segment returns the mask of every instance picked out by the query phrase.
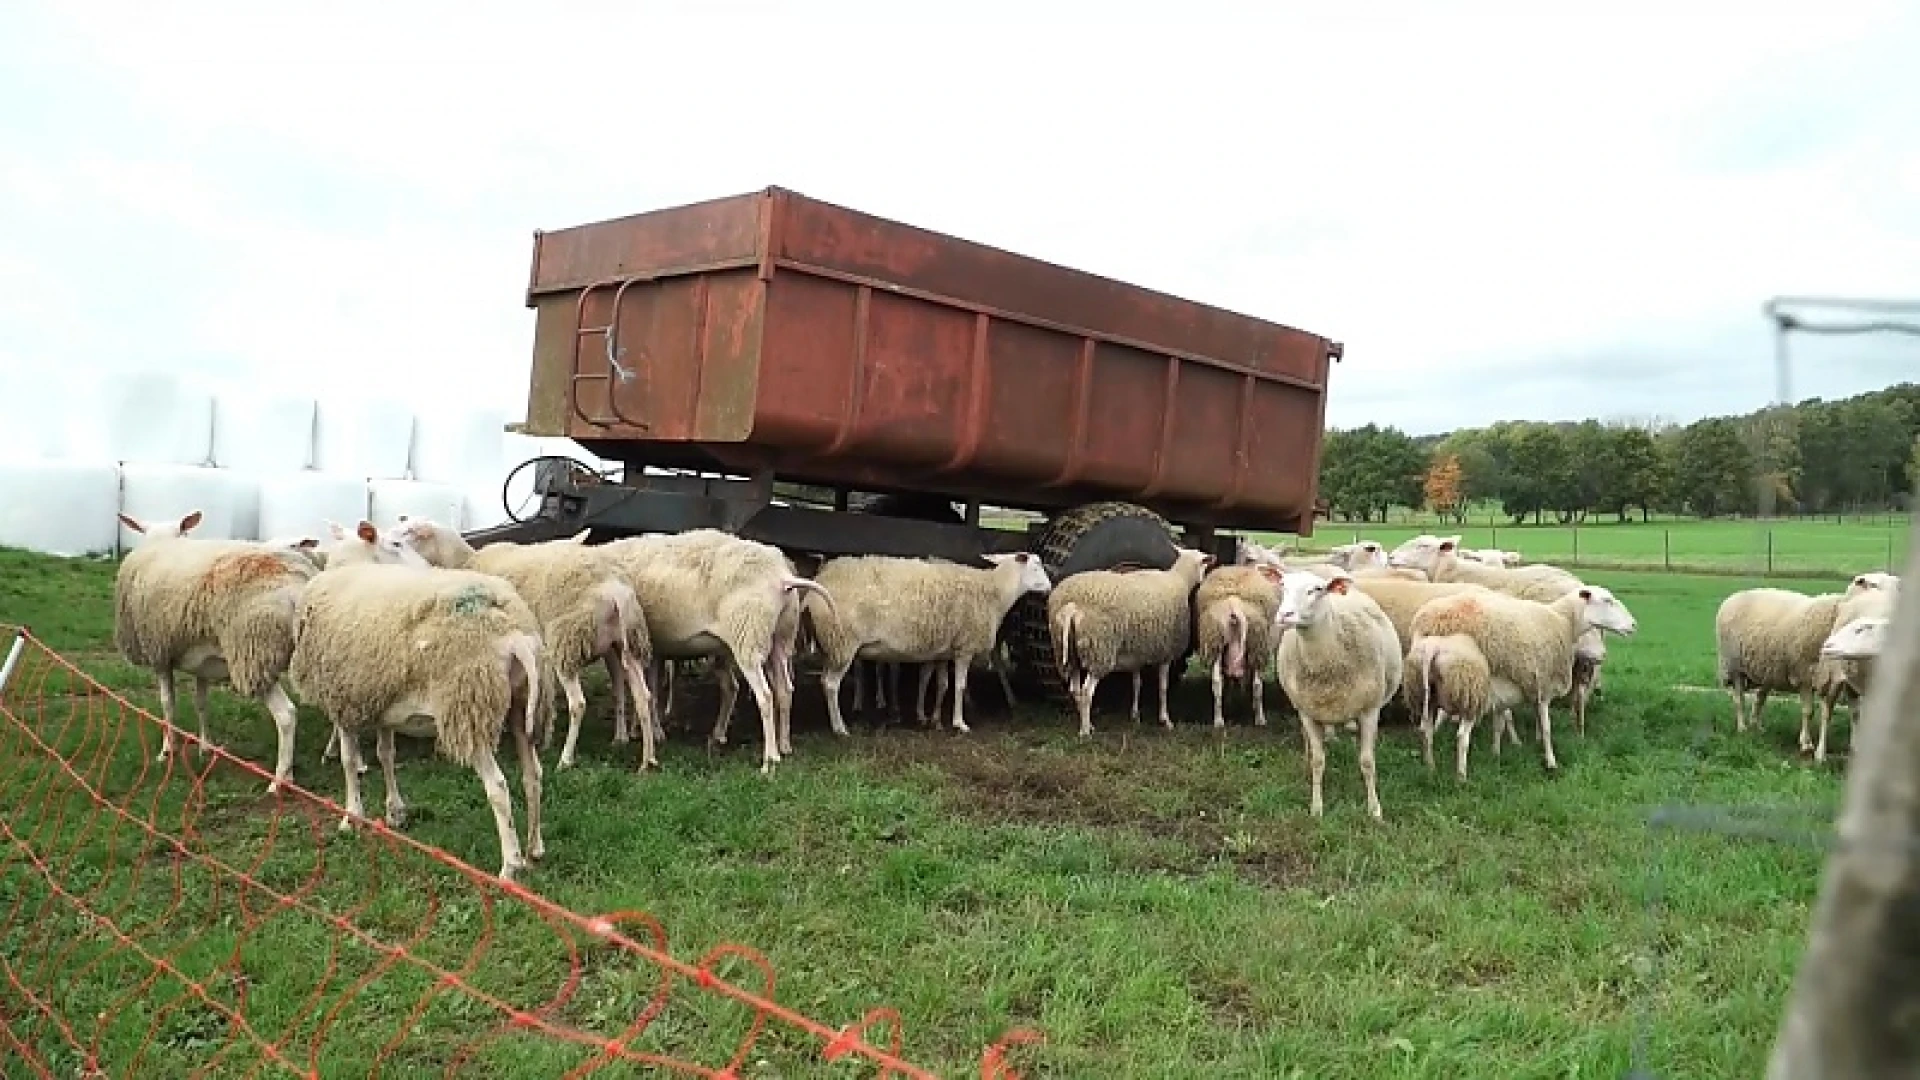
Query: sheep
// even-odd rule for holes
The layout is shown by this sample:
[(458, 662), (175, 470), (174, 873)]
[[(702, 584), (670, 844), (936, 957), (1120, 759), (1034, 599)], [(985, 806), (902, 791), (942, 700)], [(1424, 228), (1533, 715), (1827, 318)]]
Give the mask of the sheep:
[(1278, 548), (1268, 548), (1240, 537), (1237, 548), (1236, 564), (1246, 566), (1268, 566), (1284, 573), (1310, 572), (1327, 579), (1342, 574), (1355, 578), (1400, 578), (1419, 581), (1427, 580), (1426, 575), (1419, 571), (1390, 565), (1384, 549), (1377, 542), (1365, 541), (1335, 547), (1322, 559), (1289, 558), (1280, 554)]
[(1821, 654), (1823, 659), (1871, 666), (1884, 650), (1891, 621), (1889, 615), (1873, 615), (1855, 619), (1833, 631), (1822, 643)]
[(1531, 701), (1537, 708), (1545, 768), (1557, 772), (1558, 766), (1551, 739), (1550, 702), (1572, 690), (1574, 652), (1581, 635), (1595, 629), (1631, 637), (1637, 628), (1632, 614), (1606, 588), (1584, 584), (1547, 604), (1497, 592), (1480, 595), (1465, 593), (1432, 599), (1416, 613), (1411, 627), (1416, 643), (1421, 637), (1465, 634), (1473, 638), (1489, 663), (1496, 700)]
[(1510, 682), (1496, 682), (1484, 653), (1470, 635), (1460, 634), (1419, 637), (1408, 650), (1401, 694), (1419, 723), (1424, 761), (1430, 771), (1435, 767), (1432, 752), (1433, 733), (1438, 724), (1450, 718), (1457, 724), (1456, 777), (1464, 781), (1472, 729), (1478, 720), (1492, 712), (1495, 716), (1493, 752), (1499, 756), (1503, 734), (1510, 735), (1517, 746), (1522, 740), (1513, 725), (1512, 706), (1522, 703)]
[(1311, 785), (1310, 812), (1315, 818), (1323, 815), (1324, 728), (1357, 722), (1359, 733), (1358, 761), (1366, 789), (1367, 814), (1377, 821), (1384, 818), (1376, 787), (1375, 748), (1381, 708), (1400, 690), (1405, 660), (1390, 620), (1373, 599), (1354, 587), (1354, 578), (1344, 574), (1328, 579), (1309, 572), (1284, 574), (1274, 626), (1280, 637), (1276, 665), (1280, 683), (1297, 710), (1309, 760)]
[(1270, 566), (1218, 566), (1204, 576), (1195, 595), (1196, 658), (1209, 668), (1214, 709), (1213, 718), (1215, 728), (1224, 727), (1223, 700), (1226, 679), (1249, 682), (1255, 726), (1266, 726), (1261, 671), (1271, 660), (1276, 644), (1271, 632), (1283, 574)]
[[(1565, 570), (1544, 563), (1512, 568), (1498, 568), (1460, 557), (1460, 536), (1440, 537), (1425, 533), (1398, 546), (1390, 557), (1394, 565), (1425, 571), (1435, 583), (1469, 582), (1535, 602), (1550, 602), (1583, 586), (1581, 579)], [(1575, 650), (1569, 691), (1577, 731), (1583, 735), (1588, 701), (1599, 685), (1606, 654), (1606, 644), (1597, 630), (1584, 635)]]
[[(792, 753), (790, 730), (791, 708), (794, 688), (793, 663), (799, 652), (812, 648), (801, 641), (802, 620), (799, 593), (788, 589), (775, 623), (768, 666), (768, 678), (776, 716), (775, 726), (779, 751), (784, 755)], [(738, 682), (733, 669), (723, 665), (716, 670), (716, 677), (721, 695), (716, 723), (710, 737), (717, 745), (724, 745), (730, 721), (738, 699)], [(782, 554), (788, 574), (798, 576), (797, 567)]]
[(1458, 553), (1462, 558), (1500, 569), (1516, 567), (1522, 564), (1523, 558), (1521, 552), (1494, 548), (1482, 549), (1458, 548)]
[(587, 530), (565, 539), (529, 544), (497, 542), (476, 550), (459, 532), (428, 519), (399, 516), (396, 536), (436, 567), (473, 570), (504, 578), (530, 606), (540, 623), (546, 663), (564, 693), (568, 711), (568, 727), (556, 767), (572, 768), (587, 702), (580, 674), (596, 660), (607, 663), (616, 705), (613, 743), (621, 746), (629, 740), (624, 706), (630, 698), (642, 742), (640, 771), (659, 766), (646, 667), (653, 655), (637, 596), (616, 565), (600, 549), (583, 547)]
[[(1858, 723), (1858, 699), (1864, 695), (1871, 665), (1844, 658), (1826, 657), (1823, 645), (1813, 673), (1813, 689), (1819, 708), (1818, 734), (1812, 751), (1815, 763), (1825, 762), (1828, 731), (1836, 705), (1846, 701), (1853, 722)], [(1876, 573), (1854, 577), (1836, 609), (1828, 640), (1859, 620), (1891, 617), (1898, 600), (1898, 578)]]
[[(320, 709), (337, 728), (347, 796), (341, 832), (365, 814), (359, 783), (359, 733), (373, 727), (386, 787), (386, 823), (404, 828), (407, 808), (397, 786), (393, 732), (432, 736), (440, 755), (476, 770), (494, 815), (501, 852), (500, 878), (509, 880), (544, 855), (541, 812), (542, 768), (533, 742), (548, 695), (539, 657), (543, 648), (538, 617), (505, 579), (473, 571), (375, 563), (340, 564), (338, 558), (310, 583), (301, 601), (290, 674), (302, 697)], [(515, 831), (507, 782), (493, 753), (505, 726), (511, 728), (520, 766), (527, 814), (527, 843), (523, 851)], [(373, 528), (362, 522), (362, 537)]]
[(1718, 684), (1727, 688), (1733, 700), (1736, 732), (1744, 733), (1747, 726), (1745, 691), (1757, 690), (1753, 708), (1753, 723), (1759, 724), (1770, 692), (1792, 690), (1801, 696), (1802, 711), (1799, 750), (1813, 750), (1809, 727), (1815, 703), (1820, 644), (1832, 633), (1844, 596), (1838, 592), (1812, 596), (1780, 588), (1751, 588), (1730, 594), (1717, 609), (1715, 627)]
[[(991, 651), (974, 658), (973, 675), (989, 674), (996, 676), (1010, 711), (1016, 709), (1018, 704), (1008, 673), (1012, 663), (1004, 630)], [(933, 684), (933, 696), (928, 715), (937, 717), (949, 687), (949, 678), (946, 664), (922, 665), (922, 682), (926, 681), (930, 671)]]
[(833, 599), (824, 587), (794, 573), (779, 549), (713, 529), (700, 529), (678, 534), (628, 537), (603, 546), (636, 590), (655, 654), (676, 659), (725, 653), (749, 686), (761, 716), (764, 739), (761, 773), (769, 776), (780, 761), (778, 717), (771, 678), (788, 664), (778, 626), (790, 591), (817, 593), (830, 608)]
[(1082, 738), (1092, 736), (1091, 705), (1099, 680), (1118, 670), (1133, 673), (1133, 697), (1130, 718), (1138, 724), (1141, 672), (1148, 664), (1156, 667), (1159, 679), (1159, 722), (1169, 730), (1173, 727), (1167, 704), (1171, 666), (1182, 657), (1191, 637), (1191, 596), (1216, 559), (1196, 549), (1178, 548), (1170, 569), (1123, 572), (1104, 570), (1082, 571), (1054, 586), (1047, 603), (1050, 643), (1062, 677), (1076, 702)]
[(1463, 593), (1486, 593), (1494, 591), (1480, 585), (1458, 582), (1442, 583), (1388, 579), (1354, 578), (1354, 587), (1368, 595), (1380, 606), (1394, 626), (1404, 653), (1413, 644), (1412, 621), (1414, 616), (1425, 603), (1435, 598)]
[(858, 656), (887, 662), (950, 662), (954, 695), (952, 725), (957, 733), (970, 731), (964, 720), (964, 701), (971, 659), (996, 649), (1000, 626), (1014, 603), (1028, 593), (1048, 595), (1053, 585), (1036, 555), (1022, 552), (986, 555), (987, 569), (918, 559), (871, 556), (835, 558), (823, 564), (815, 580), (833, 595), (833, 609), (812, 595), (803, 599), (803, 617), (822, 654), (821, 684), (835, 735), (849, 734), (840, 710), (839, 689), (848, 669)]
[(297, 714), (282, 683), (294, 646), (295, 612), (300, 594), (317, 571), (303, 557), (248, 541), (204, 540), (187, 536), (204, 518), (197, 508), (176, 522), (145, 524), (122, 512), (118, 520), (145, 540), (122, 560), (114, 582), (114, 645), (127, 662), (149, 669), (157, 681), (164, 723), (158, 760), (173, 755), (176, 712), (174, 673), (183, 670), (192, 676), (201, 752), (212, 745), (208, 737), (209, 689), (213, 681), (226, 681), (235, 692), (258, 700), (274, 719), (277, 741), (274, 775), (267, 789), (271, 795), (290, 781)]

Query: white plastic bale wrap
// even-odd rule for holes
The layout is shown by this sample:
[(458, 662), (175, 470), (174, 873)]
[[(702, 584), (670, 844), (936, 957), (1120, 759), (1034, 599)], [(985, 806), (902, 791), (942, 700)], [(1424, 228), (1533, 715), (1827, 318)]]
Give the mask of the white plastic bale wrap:
[(207, 464), (212, 454), (213, 398), (209, 386), (163, 371), (103, 373), (95, 382), (99, 417), (102, 422), (107, 454), (117, 461), (194, 466)]
[(114, 462), (21, 458), (0, 459), (0, 546), (23, 549), (49, 555), (72, 556), (112, 554), (119, 531), (116, 515), (121, 497), (119, 470)]
[[(235, 507), (249, 497), (253, 479), (225, 470), (200, 466), (128, 461), (121, 465), (119, 511), (147, 525), (177, 520), (197, 509), (203, 518), (189, 535), (204, 539), (235, 539)], [(118, 534), (120, 550), (132, 550), (140, 542), (140, 535), (121, 525)]]
[(330, 541), (326, 522), (331, 521), (349, 529), (369, 515), (369, 490), (367, 481), (357, 476), (308, 471), (270, 475), (262, 479), (259, 494), (259, 520), (257, 534), (259, 539), (310, 536), (324, 544)]
[(314, 465), (314, 435), (318, 402), (313, 397), (264, 393), (238, 387), (221, 387), (215, 395), (212, 457), (217, 466), (261, 475), (304, 470)]
[(400, 516), (430, 520), (437, 524), (458, 529), (463, 528), (464, 493), (458, 486), (405, 480), (374, 480), (369, 483), (370, 499), (369, 518), (379, 530), (396, 528)]
[(410, 476), (418, 481), (459, 486), (464, 492), (491, 482), (497, 487), (502, 477), (502, 443), (506, 421), (503, 410), (438, 406), (417, 412), (415, 419)]
[(385, 397), (345, 398), (322, 398), (317, 404), (314, 445), (314, 468), (322, 472), (354, 476), (364, 479), (406, 479), (413, 438), (414, 415), (405, 403)]
[(65, 405), (59, 392), (49, 387), (47, 378), (16, 368), (0, 370), (0, 448), (0, 456), (10, 461), (48, 458), (60, 453), (66, 440), (65, 423)]

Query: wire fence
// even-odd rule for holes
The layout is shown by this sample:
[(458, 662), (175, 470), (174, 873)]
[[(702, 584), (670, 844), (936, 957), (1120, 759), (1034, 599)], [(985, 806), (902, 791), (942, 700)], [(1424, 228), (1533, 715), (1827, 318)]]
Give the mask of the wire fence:
[[(663, 926), (643, 911), (580, 914), (392, 830), (377, 818), (356, 819), (352, 836), (337, 832), (344, 807), (292, 785), (265, 795), (269, 774), (176, 728), (177, 752), (156, 761), (163, 722), (95, 681), (24, 630), (4, 628), (9, 647), (0, 676), (0, 1077), (352, 1077), (436, 1075), (572, 1077), (652, 1072), (718, 1078), (814, 1063), (842, 1063), (830, 1074), (933, 1079), (936, 1074), (905, 1059), (901, 1015), (884, 1007), (837, 1027), (777, 1003), (773, 965), (752, 947), (723, 943), (691, 962), (672, 955)], [(981, 1051), (979, 1077), (1013, 1079), (1010, 1050), (1039, 1036), (1017, 1029)]]

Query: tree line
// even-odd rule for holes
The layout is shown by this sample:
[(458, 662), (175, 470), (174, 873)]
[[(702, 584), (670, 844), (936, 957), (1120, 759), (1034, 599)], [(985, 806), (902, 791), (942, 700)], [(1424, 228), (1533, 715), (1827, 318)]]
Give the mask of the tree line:
[(1550, 423), (1510, 421), (1438, 435), (1412, 436), (1397, 428), (1373, 425), (1326, 432), (1319, 491), (1333, 517), (1345, 521), (1383, 521), (1392, 507), (1427, 507), (1445, 518), (1463, 522), (1470, 506), (1495, 503), (1514, 521), (1577, 523), (1599, 513), (1624, 521), (1657, 513), (1703, 516), (1861, 513), (1905, 508), (1920, 477), (1920, 384), (1910, 382), (1836, 401), (1812, 399), (1741, 415), (1708, 417), (1683, 425), (1662, 421)]

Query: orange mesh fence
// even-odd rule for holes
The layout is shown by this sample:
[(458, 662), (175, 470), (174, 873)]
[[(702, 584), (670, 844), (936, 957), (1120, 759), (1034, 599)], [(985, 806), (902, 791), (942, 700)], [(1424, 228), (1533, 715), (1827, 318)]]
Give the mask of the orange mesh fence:
[[(26, 632), (0, 626), (6, 665), (0, 675), (0, 1077), (327, 1077), (473, 1075), (507, 1078), (669, 1074), (724, 1078), (813, 1061), (806, 1074), (934, 1078), (902, 1057), (902, 1018), (884, 1007), (838, 1028), (776, 1003), (772, 965), (748, 946), (723, 944), (691, 963), (669, 954), (664, 928), (643, 912), (581, 915), (367, 818), (338, 834), (343, 806), (293, 785), (267, 796), (269, 773), (177, 730), (175, 754), (157, 762), (163, 722), (97, 682)], [(1014, 1078), (1009, 1049), (1038, 1036), (1016, 1030), (982, 1052), (979, 1076)]]

